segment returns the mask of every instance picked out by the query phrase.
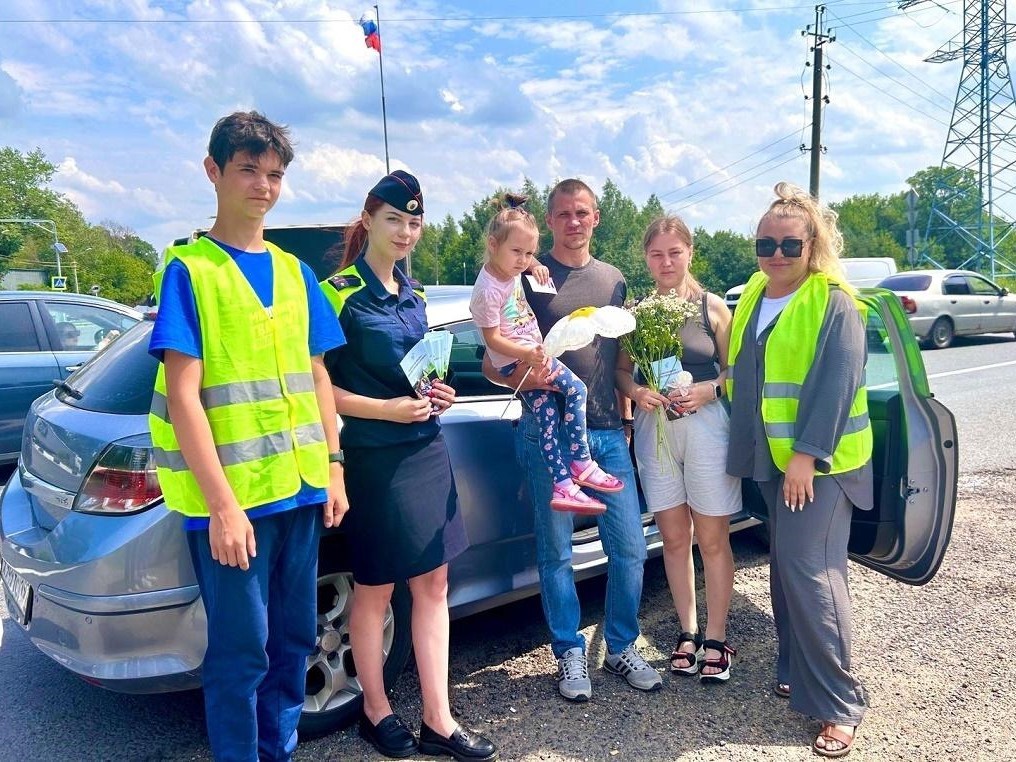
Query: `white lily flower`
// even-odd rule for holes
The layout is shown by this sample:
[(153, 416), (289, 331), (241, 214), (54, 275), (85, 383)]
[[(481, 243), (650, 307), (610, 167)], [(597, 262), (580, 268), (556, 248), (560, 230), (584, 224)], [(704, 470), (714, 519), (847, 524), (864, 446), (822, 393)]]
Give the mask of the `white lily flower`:
[(635, 330), (635, 319), (631, 312), (617, 307), (607, 306), (598, 308), (586, 307), (576, 310), (556, 323), (548, 332), (544, 342), (545, 351), (555, 358), (565, 352), (577, 350), (590, 344), (598, 334), (608, 338), (616, 338)]

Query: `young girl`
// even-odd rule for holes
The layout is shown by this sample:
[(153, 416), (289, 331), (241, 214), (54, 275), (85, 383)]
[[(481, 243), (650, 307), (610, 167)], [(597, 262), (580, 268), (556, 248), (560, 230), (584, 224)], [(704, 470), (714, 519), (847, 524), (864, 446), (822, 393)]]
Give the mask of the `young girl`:
[[(524, 296), (520, 274), (531, 271), (542, 283), (548, 278), (547, 268), (533, 263), (540, 235), (534, 216), (521, 207), (526, 198), (508, 194), (505, 199), (506, 206), (496, 214), (487, 227), (485, 261), (474, 286), (470, 308), (475, 323), (481, 329), (491, 361), (507, 377), (520, 362), (535, 368), (546, 365), (557, 374), (552, 382), (553, 390), (533, 390), (520, 392), (521, 399), (543, 420), (542, 436), (545, 461), (555, 480), (550, 505), (553, 510), (599, 515), (606, 510), (605, 504), (585, 494), (579, 487), (610, 493), (622, 491), (623, 482), (602, 470), (591, 458), (586, 435), (586, 386), (562, 362), (546, 354), (537, 322)], [(556, 391), (558, 399), (550, 397)]]

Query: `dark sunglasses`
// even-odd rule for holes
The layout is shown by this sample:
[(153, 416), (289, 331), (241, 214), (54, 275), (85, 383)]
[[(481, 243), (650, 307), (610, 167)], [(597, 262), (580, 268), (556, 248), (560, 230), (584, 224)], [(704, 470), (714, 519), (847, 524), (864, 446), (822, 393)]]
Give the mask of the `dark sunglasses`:
[(798, 258), (802, 256), (803, 248), (805, 241), (799, 238), (785, 238), (779, 242), (771, 238), (760, 238), (755, 240), (755, 248), (757, 257), (773, 257), (779, 248), (782, 252), (783, 257), (788, 258)]

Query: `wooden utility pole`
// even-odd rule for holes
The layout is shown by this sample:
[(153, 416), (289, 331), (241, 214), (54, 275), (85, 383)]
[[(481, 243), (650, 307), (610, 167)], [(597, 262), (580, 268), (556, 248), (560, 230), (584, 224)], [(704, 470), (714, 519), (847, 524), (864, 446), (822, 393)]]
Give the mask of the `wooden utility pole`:
[(825, 44), (835, 41), (835, 36), (831, 35), (831, 30), (823, 30), (825, 5), (816, 5), (815, 10), (815, 24), (813, 30), (810, 24), (802, 34), (813, 37), (814, 41), (810, 49), (813, 54), (813, 60), (810, 64), (813, 68), (812, 117), (810, 171), (809, 193), (815, 198), (819, 198), (820, 156), (825, 150), (821, 143), (822, 112), (823, 106), (829, 102), (828, 96), (823, 96), (823, 74), (828, 65), (823, 65), (823, 49)]

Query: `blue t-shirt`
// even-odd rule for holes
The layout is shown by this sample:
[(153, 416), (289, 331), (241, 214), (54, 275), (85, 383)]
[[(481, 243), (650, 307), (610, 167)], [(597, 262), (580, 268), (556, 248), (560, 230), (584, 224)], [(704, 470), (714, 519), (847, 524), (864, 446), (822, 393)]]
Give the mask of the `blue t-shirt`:
[[(160, 294), (158, 311), (148, 351), (162, 362), (164, 350), (169, 349), (200, 359), (202, 355), (201, 336), (197, 308), (189, 272), (180, 260), (173, 260), (165, 267)], [(301, 269), (308, 296), (309, 324), (308, 346), (311, 356), (323, 355), (326, 351), (344, 345), (346, 340), (333, 309), (323, 293), (312, 270), (301, 261)], [(254, 253), (237, 249), (210, 238), (232, 257), (265, 307), (273, 306), (273, 273), (271, 257), (267, 251)], [(327, 491), (303, 483), (299, 492), (291, 497), (261, 505), (247, 511), (247, 516), (252, 519), (300, 507), (325, 502)], [(208, 518), (188, 518), (183, 522), (186, 529), (207, 529)]]

